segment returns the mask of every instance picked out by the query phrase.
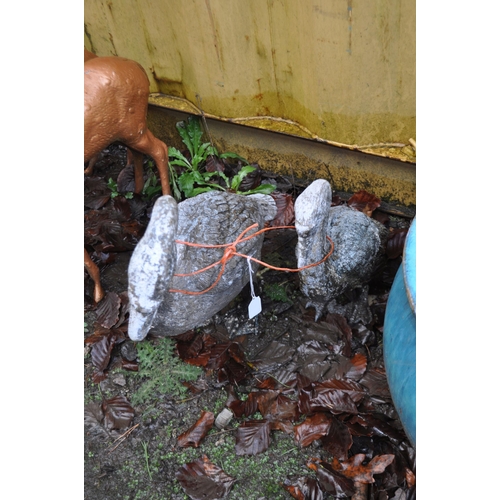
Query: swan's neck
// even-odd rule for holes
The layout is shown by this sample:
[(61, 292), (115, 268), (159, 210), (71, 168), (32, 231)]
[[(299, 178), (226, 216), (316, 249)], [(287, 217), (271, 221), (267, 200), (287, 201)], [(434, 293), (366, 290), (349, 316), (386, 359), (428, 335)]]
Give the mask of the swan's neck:
[[(297, 264), (298, 268), (319, 262), (327, 255), (331, 247), (330, 243), (326, 237), (327, 233), (327, 217), (317, 219), (315, 226), (309, 228), (306, 235), (303, 231), (299, 230), (297, 248), (296, 252), (297, 256)], [(303, 291), (309, 298), (316, 298), (329, 297), (332, 292), (331, 281), (329, 278), (330, 267), (328, 261), (300, 272), (300, 279)]]

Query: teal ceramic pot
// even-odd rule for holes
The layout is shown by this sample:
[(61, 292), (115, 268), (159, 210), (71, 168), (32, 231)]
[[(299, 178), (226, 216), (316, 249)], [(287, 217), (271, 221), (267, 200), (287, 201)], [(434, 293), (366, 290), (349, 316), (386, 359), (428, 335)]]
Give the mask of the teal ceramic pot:
[(384, 359), (388, 382), (393, 401), (407, 435), (412, 445), (416, 448), (416, 217), (410, 227), (405, 244), (402, 263), (397, 273), (390, 292), (386, 309), (383, 335)]

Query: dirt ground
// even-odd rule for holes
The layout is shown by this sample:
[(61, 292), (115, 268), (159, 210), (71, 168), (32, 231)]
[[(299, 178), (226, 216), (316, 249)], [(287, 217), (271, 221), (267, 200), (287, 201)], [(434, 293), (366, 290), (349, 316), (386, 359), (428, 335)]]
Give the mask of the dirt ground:
[[(388, 391), (383, 363), (383, 324), (387, 295), (402, 257), (386, 258), (377, 275), (369, 282), (368, 301), (371, 317), (369, 322), (342, 321), (339, 314), (326, 314), (315, 323), (313, 310), (305, 308), (307, 300), (300, 292), (297, 274), (261, 269), (255, 281), (256, 293), (262, 298), (263, 312), (249, 321), (246, 310), (251, 297), (248, 285), (241, 295), (197, 331), (173, 340), (175, 362), (199, 371), (187, 387), (164, 392), (160, 385), (146, 387), (147, 378), (139, 376), (149, 353), (126, 337), (127, 263), (148, 219), (153, 200), (136, 199), (130, 201), (129, 220), (117, 219), (107, 225), (108, 239), (95, 245), (98, 226), (86, 221), (86, 244), (101, 269), (107, 309), (92, 302), (93, 283), (85, 274), (84, 391), (85, 412), (84, 467), (85, 496), (86, 500), (223, 498), (247, 500), (303, 498), (353, 498), (352, 482), (347, 485), (335, 466), (362, 454), (364, 467), (377, 457), (394, 455), (383, 471), (373, 473), (373, 480), (364, 489), (364, 498), (376, 500), (416, 498), (414, 450), (406, 438)], [(331, 379), (349, 381), (350, 410), (327, 411), (329, 406), (313, 408), (311, 387)], [(261, 259), (279, 266), (296, 267), (294, 231), (277, 231), (265, 239)], [(106, 150), (88, 179), (117, 179), (125, 164), (125, 149), (114, 145)], [(386, 204), (385, 211), (378, 209), (386, 226), (394, 230), (409, 228), (412, 213)], [(233, 418), (224, 428), (200, 423), (203, 418), (215, 418), (227, 407), (232, 407)], [(86, 217), (125, 201), (123, 196), (114, 197), (98, 208), (88, 207), (91, 189), (87, 182)], [(248, 447), (243, 433), (253, 426), (268, 433)], [(160, 350), (163, 339), (149, 336), (142, 342)], [(274, 404), (281, 399), (294, 407), (292, 416)], [(194, 464), (205, 456), (210, 462), (202, 475)], [(355, 293), (343, 296), (345, 311), (356, 297)], [(304, 188), (297, 184), (287, 188), (294, 197)], [(172, 373), (166, 369), (166, 378), (175, 377)], [(318, 415), (329, 424), (318, 423)], [(219, 355), (223, 346), (229, 354)], [(109, 309), (116, 312), (111, 322)], [(340, 193), (345, 200), (351, 194)]]

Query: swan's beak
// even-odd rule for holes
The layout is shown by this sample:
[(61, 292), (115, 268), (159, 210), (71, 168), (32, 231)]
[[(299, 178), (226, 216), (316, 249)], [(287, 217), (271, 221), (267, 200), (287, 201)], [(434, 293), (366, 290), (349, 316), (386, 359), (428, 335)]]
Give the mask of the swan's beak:
[(131, 340), (136, 341), (142, 341), (146, 337), (148, 333), (151, 328), (153, 321), (156, 315), (157, 309), (154, 310), (154, 312), (150, 311), (141, 311), (135, 308), (131, 308), (130, 313), (128, 327), (128, 335)]

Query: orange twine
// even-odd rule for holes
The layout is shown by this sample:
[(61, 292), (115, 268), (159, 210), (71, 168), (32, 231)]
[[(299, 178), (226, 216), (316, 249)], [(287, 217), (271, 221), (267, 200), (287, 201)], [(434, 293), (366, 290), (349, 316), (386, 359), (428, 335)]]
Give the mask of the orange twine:
[(204, 290), (199, 292), (174, 289), (170, 289), (169, 292), (181, 293), (191, 295), (200, 295), (209, 291), (215, 287), (220, 280), (225, 269), (226, 263), (234, 256), (238, 256), (249, 259), (268, 268), (279, 271), (290, 272), (298, 272), (319, 265), (327, 260), (332, 254), (334, 249), (334, 245), (331, 239), (327, 235), (326, 237), (330, 244), (330, 251), (319, 261), (296, 269), (276, 267), (247, 255), (237, 252), (236, 245), (249, 240), (254, 237), (267, 231), (278, 229), (295, 229), (295, 226), (280, 226), (264, 228), (247, 237), (243, 237), (248, 231), (259, 226), (255, 223), (247, 228), (238, 236), (234, 242), (225, 244), (215, 245), (200, 244), (178, 240), (175, 240), (176, 243), (194, 247), (205, 248), (226, 248), (222, 257), (220, 260), (206, 267), (190, 273), (180, 274), (176, 274), (173, 276), (184, 277), (194, 275), (205, 271), (221, 264), (221, 268), (215, 282), (209, 287)]

